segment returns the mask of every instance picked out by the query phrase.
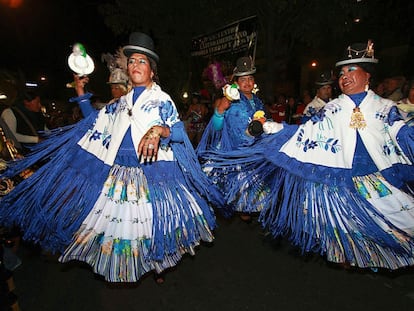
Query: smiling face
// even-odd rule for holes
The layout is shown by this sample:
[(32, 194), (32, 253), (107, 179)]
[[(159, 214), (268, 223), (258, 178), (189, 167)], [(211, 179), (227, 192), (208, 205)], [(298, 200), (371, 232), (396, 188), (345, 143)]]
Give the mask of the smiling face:
[(339, 78), (338, 83), (341, 90), (344, 94), (349, 95), (360, 93), (365, 91), (366, 86), (369, 84), (369, 80), (371, 76), (370, 74), (357, 65), (353, 64), (342, 66), (341, 70), (339, 74)]
[(145, 55), (137, 53), (133, 53), (128, 59), (128, 74), (133, 87), (139, 86), (143, 86), (147, 87), (152, 84), (152, 78), (154, 74), (151, 68), (149, 58)]
[(253, 75), (245, 75), (247, 76), (242, 76), (237, 78), (236, 82), (239, 87), (239, 89), (246, 97), (251, 98), (252, 94), (252, 90), (254, 89), (255, 80)]

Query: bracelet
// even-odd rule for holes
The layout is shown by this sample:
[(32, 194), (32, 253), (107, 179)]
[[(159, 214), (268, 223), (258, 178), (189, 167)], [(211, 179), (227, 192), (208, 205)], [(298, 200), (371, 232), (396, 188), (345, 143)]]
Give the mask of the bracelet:
[(225, 117), (224, 116), (224, 113), (220, 114), (217, 109), (218, 108), (215, 108), (214, 113), (215, 116), (221, 118)]
[(146, 136), (147, 139), (151, 139), (161, 137), (161, 132), (159, 132), (155, 129), (154, 125), (153, 127), (151, 127)]

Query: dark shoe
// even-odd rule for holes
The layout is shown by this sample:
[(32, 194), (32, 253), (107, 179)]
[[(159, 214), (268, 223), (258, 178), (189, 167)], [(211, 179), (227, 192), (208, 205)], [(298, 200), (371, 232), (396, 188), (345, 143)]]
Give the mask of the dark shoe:
[(251, 216), (248, 214), (242, 213), (244, 214), (240, 214), (240, 219), (244, 222), (248, 224), (252, 223), (252, 216)]
[(156, 273), (154, 274), (154, 278), (155, 282), (159, 285), (163, 284), (165, 281), (165, 275), (162, 271), (162, 273)]

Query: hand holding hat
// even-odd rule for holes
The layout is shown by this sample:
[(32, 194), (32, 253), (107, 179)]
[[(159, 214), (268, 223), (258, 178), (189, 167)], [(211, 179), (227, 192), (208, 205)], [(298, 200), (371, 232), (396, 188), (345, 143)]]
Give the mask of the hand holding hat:
[(240, 94), (238, 88), (239, 87), (235, 84), (231, 84), (233, 85), (226, 84), (223, 88), (223, 93), (226, 98), (230, 101), (239, 100), (240, 98)]
[(92, 59), (86, 52), (86, 50), (84, 46), (80, 43), (75, 43), (73, 47), (72, 52), (69, 56), (68, 59), (68, 64), (70, 68), (72, 71), (80, 76), (88, 75), (94, 71), (94, 63)]
[(263, 125), (266, 121), (265, 112), (261, 110), (259, 110), (255, 112), (253, 116), (253, 120), (250, 122), (248, 127), (247, 132), (250, 136), (256, 137), (261, 135), (264, 131), (263, 130)]

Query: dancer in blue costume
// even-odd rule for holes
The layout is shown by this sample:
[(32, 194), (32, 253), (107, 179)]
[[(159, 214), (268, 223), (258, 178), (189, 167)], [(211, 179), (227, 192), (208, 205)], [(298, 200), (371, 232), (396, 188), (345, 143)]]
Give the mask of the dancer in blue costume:
[(14, 163), (5, 174), (13, 175), (41, 160), (49, 161), (1, 200), (0, 222), (6, 225), (17, 224), (23, 229), (25, 239), (40, 243), (43, 248), (62, 253), (59, 260), (65, 262), (76, 260), (85, 262), (93, 267), (93, 271), (111, 282), (136, 282), (145, 274), (153, 270), (157, 275), (178, 263), (184, 254), (193, 254), (201, 241), (211, 242), (216, 224), (213, 211), (206, 199), (208, 194), (214, 203), (221, 205), (219, 192), (212, 187), (199, 165), (193, 148), (178, 117), (176, 108), (169, 95), (162, 91), (157, 82), (157, 57), (152, 39), (143, 33), (132, 33), (129, 39), (130, 43), (122, 49), (128, 60), (128, 73), (132, 88), (130, 92), (98, 111), (93, 109), (90, 103), (91, 94), (87, 93), (78, 98), (85, 118), (70, 128), (58, 129), (22, 161)]
[[(407, 126), (401, 118), (394, 102), (380, 97), (369, 89), (369, 82), (377, 61), (374, 57), (373, 44), (369, 40), (368, 44), (357, 44), (349, 46), (343, 59), (335, 65), (340, 68), (338, 83), (342, 93), (338, 98), (328, 103), (321, 112), (301, 126), (267, 122), (263, 124), (264, 133), (259, 141), (252, 147), (226, 154), (209, 154), (215, 161), (215, 169), (231, 166), (242, 166), (247, 173), (243, 178), (235, 181), (234, 189), (247, 189), (265, 183), (271, 191), (258, 203), (265, 206), (259, 218), (263, 225), (274, 237), (286, 236), (305, 252), (317, 252), (326, 257), (328, 261), (363, 268), (377, 268), (396, 269), (414, 265), (414, 199), (412, 186), (414, 177), (414, 132), (412, 127)], [(261, 180), (253, 180), (250, 176), (261, 176)]]
[[(209, 151), (219, 151), (224, 152), (236, 149), (242, 146), (249, 146), (254, 143), (255, 138), (246, 132), (246, 128), (252, 120), (254, 115), (258, 111), (263, 111), (264, 107), (262, 101), (254, 94), (255, 82), (254, 75), (256, 71), (253, 61), (250, 57), (242, 57), (237, 60), (233, 74), (235, 84), (225, 86), (223, 90), (225, 96), (217, 100), (215, 111), (203, 134), (196, 151), (202, 164), (204, 170), (211, 179), (215, 183), (220, 187), (224, 195), (228, 197), (226, 201), (233, 201), (227, 208), (233, 211), (241, 212), (241, 218), (245, 221), (251, 221), (249, 213), (258, 211), (258, 209), (253, 210), (241, 203), (247, 200), (240, 196), (240, 192), (235, 193), (229, 193), (232, 181), (241, 172), (236, 168), (232, 168), (224, 174), (216, 174), (215, 170), (210, 170), (211, 164), (211, 160), (207, 155)], [(260, 194), (254, 192), (249, 194), (257, 198)], [(233, 195), (237, 196), (240, 203), (235, 203)], [(247, 192), (243, 195), (249, 195)]]

